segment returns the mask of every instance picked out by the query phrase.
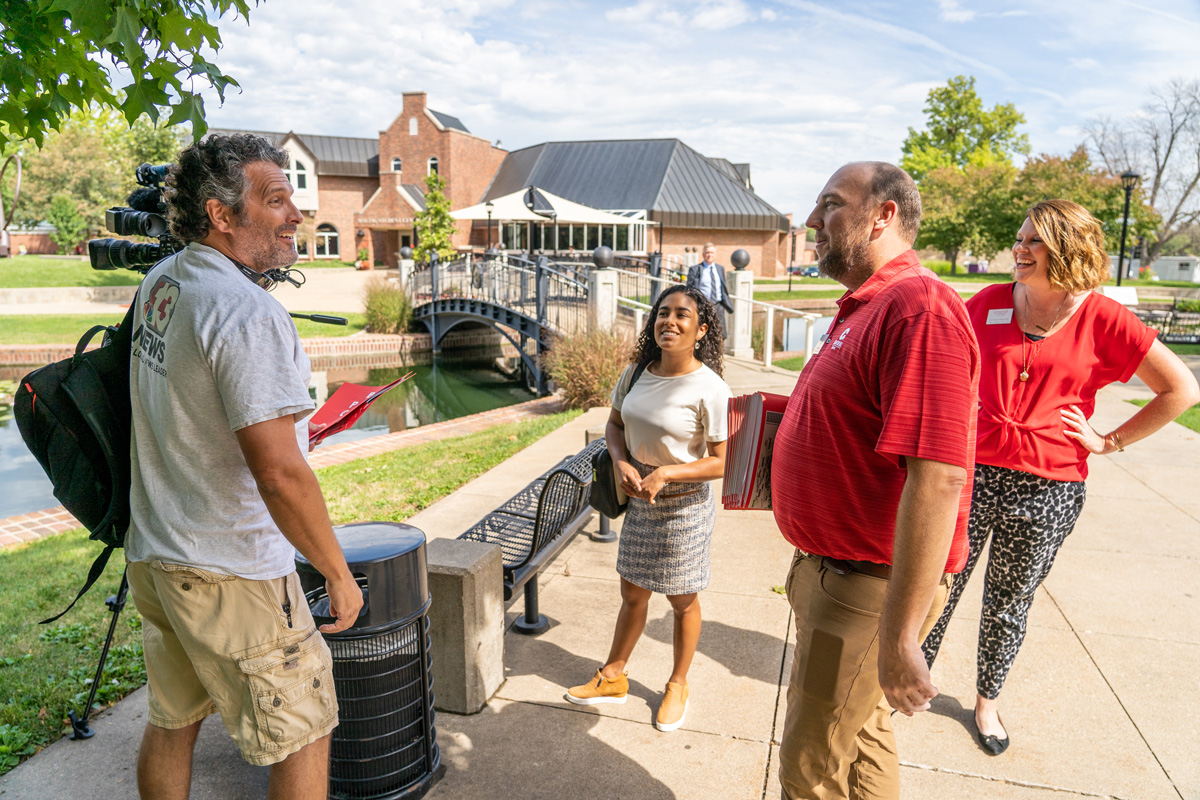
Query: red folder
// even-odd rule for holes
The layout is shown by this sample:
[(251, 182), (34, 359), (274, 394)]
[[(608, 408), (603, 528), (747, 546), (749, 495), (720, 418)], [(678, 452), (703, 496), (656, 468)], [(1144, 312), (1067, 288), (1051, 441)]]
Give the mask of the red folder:
[(329, 425), (309, 435), (310, 445), (315, 445), (328, 436), (349, 429), (373, 402), (385, 393), (413, 376), (416, 372), (410, 372), (383, 387), (372, 387), (359, 385), (347, 382), (342, 384), (312, 416), (309, 421), (313, 425)]
[(774, 439), (788, 402), (788, 396), (759, 392), (734, 398), (729, 403), (729, 425), (730, 435), (726, 453), (722, 502), (725, 508), (731, 510), (754, 509), (771, 509), (771, 462)]

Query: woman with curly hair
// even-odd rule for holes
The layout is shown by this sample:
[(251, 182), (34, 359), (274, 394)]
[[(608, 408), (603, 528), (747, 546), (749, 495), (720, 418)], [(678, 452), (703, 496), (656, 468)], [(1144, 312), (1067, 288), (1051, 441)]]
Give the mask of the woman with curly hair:
[(715, 517), (715, 503), (710, 481), (722, 477), (727, 433), (727, 407), (731, 392), (723, 379), (721, 322), (715, 306), (695, 288), (674, 284), (660, 295), (638, 340), (631, 362), (615, 385), (605, 439), (621, 486), (630, 499), (621, 532), (617, 563), (622, 601), (607, 662), (588, 683), (568, 689), (567, 699), (575, 704), (624, 703), (628, 690), (626, 664), (645, 627), (649, 600), (653, 592), (665, 593), (674, 611), (674, 664), (654, 723), (660, 731), (672, 731), (681, 726), (688, 703), (687, 673), (699, 640), (701, 617), (697, 593), (707, 587), (710, 575), (709, 552)]
[[(1100, 224), (1087, 210), (1068, 200), (1048, 200), (1031, 207), (1014, 243), (1014, 283), (989, 286), (966, 302), (981, 351), (980, 406), (967, 564), (923, 647), (928, 664), (933, 664), (949, 620), (985, 544), (991, 536), (978, 641), (975, 719), (979, 744), (992, 755), (1002, 754), (1011, 741), (998, 713), (998, 695), (1022, 643), (1035, 590), (1046, 577), (1061, 545), (1074, 527), (1084, 503), (1088, 455), (1117, 452), (1157, 431), (1200, 399), (1196, 380), (1184, 364), (1128, 309), (1093, 290), (1108, 279), (1109, 261)], [(1102, 435), (1089, 424), (1098, 390), (1115, 381), (1127, 381), (1136, 374), (1156, 395), (1147, 405), (1111, 431)]]

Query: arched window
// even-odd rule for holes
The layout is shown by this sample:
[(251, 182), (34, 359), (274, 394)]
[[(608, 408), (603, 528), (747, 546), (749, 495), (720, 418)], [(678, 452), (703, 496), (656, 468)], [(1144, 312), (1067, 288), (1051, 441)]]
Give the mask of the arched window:
[(409, 135), (414, 136), (418, 135), (417, 125), (417, 121), (416, 117), (411, 117), (409, 123)]
[(398, 157), (394, 157), (391, 164), (393, 172), (398, 173), (402, 173), (402, 160)]
[(332, 225), (327, 223), (319, 224), (316, 230), (316, 246), (315, 255), (318, 257), (337, 257), (339, 254), (338, 235), (337, 229)]
[(430, 157), (428, 160), (428, 174), (438, 174), (439, 170), (439, 166), (437, 157)]
[(307, 171), (305, 165), (297, 160), (294, 164), (294, 171), (293, 182), (295, 190), (305, 190), (307, 187)]

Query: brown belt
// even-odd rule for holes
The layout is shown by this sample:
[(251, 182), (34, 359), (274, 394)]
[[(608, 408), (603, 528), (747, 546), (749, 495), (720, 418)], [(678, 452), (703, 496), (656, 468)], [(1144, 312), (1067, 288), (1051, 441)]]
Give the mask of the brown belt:
[(846, 560), (822, 557), (822, 565), (838, 574), (843, 575), (854, 572), (886, 580), (890, 579), (892, 567), (889, 565), (866, 561)]

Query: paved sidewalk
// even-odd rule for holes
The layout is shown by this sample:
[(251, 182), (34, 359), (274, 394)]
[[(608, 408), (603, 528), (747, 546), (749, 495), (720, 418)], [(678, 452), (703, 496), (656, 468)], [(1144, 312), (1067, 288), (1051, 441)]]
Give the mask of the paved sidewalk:
[[(1191, 722), (1200, 716), (1200, 595), (1196, 575), (1200, 554), (1200, 435), (1173, 424), (1161, 433), (1114, 456), (1092, 459), (1088, 506), (1034, 605), (1029, 636), (1002, 696), (1013, 746), (999, 759), (986, 755), (975, 742), (972, 721), (975, 634), (981, 581), (973, 579), (944, 644), (933, 679), (942, 692), (930, 713), (895, 720), (904, 773), (903, 797), (1005, 800), (1112, 798), (1123, 800), (1200, 800), (1200, 751)], [(705, 625), (690, 679), (693, 701), (683, 728), (667, 735), (651, 725), (671, 661), (671, 611), (664, 598), (654, 597), (645, 634), (630, 665), (631, 697), (625, 705), (585, 708), (564, 702), (565, 688), (590, 676), (606, 654), (619, 602), (614, 546), (577, 538), (541, 581), (541, 607), (553, 626), (541, 637), (505, 636), (507, 681), (484, 711), (471, 717), (439, 713), (436, 726), (447, 772), (429, 798), (598, 798), (728, 800), (776, 798), (777, 731), (794, 637), (787, 601), (772, 589), (783, 582), (791, 553), (767, 512), (718, 512), (711, 587), (701, 595)], [(97, 737), (87, 742), (60, 741), (0, 780), (0, 799), (84, 796), (132, 799), (136, 740), (145, 721), (145, 694), (139, 691), (99, 719)], [(535, 475), (581, 445), (587, 428), (605, 419), (605, 410), (596, 410), (551, 434), (410, 520), (432, 537), (456, 535)], [(264, 797), (267, 770), (241, 763), (217, 720), (206, 721), (197, 753), (193, 798)], [(735, 391), (790, 390), (795, 374), (732, 362), (726, 374)], [(1105, 389), (1096, 412), (1100, 428), (1114, 424), (1134, 410), (1123, 399), (1148, 394), (1135, 386)], [(509, 609), (510, 623), (522, 607), (519, 599)]]

